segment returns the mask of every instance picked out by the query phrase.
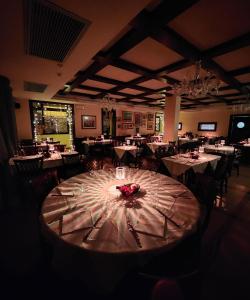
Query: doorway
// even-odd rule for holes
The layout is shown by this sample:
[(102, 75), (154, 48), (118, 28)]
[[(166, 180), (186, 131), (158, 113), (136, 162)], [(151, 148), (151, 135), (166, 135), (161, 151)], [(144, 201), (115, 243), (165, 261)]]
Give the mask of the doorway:
[(231, 143), (235, 143), (245, 139), (250, 138), (250, 114), (243, 114), (241, 115), (231, 115), (230, 118), (229, 129), (228, 134), (229, 140)]

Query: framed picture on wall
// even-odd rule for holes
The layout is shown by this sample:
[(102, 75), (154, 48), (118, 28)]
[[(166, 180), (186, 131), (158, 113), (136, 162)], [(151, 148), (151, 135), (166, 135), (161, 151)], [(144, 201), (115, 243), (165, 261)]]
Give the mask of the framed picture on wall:
[(137, 112), (135, 112), (134, 115), (134, 119), (135, 127), (139, 127), (141, 124), (141, 113)]
[(82, 128), (85, 129), (85, 128), (88, 129), (96, 129), (96, 116), (90, 115), (83, 115), (81, 116), (82, 124)]
[(150, 121), (154, 121), (154, 114), (152, 113), (148, 113), (147, 116), (147, 120)]
[(153, 122), (147, 122), (147, 130), (153, 130)]
[(123, 123), (123, 129), (133, 129), (134, 128), (134, 124), (132, 123)]
[(156, 116), (155, 121), (155, 131), (159, 132), (160, 130), (160, 117), (158, 116)]
[(128, 123), (133, 121), (133, 113), (129, 111), (122, 111), (122, 121)]

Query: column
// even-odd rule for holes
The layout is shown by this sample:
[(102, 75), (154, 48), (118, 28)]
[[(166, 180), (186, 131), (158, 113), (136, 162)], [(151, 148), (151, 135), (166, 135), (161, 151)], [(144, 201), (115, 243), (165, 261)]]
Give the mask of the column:
[(179, 118), (180, 106), (181, 98), (178, 96), (172, 95), (174, 96), (166, 97), (166, 101), (164, 113), (164, 134), (163, 138), (164, 142), (176, 141), (177, 143), (178, 137), (178, 128)]

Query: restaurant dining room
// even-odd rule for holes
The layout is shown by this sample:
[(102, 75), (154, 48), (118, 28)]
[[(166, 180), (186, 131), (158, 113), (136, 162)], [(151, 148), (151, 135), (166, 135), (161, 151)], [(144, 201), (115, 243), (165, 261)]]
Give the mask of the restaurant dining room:
[(49, 0), (1, 0), (0, 28), (0, 239), (0, 299), (38, 298), (49, 299), (96, 299), (188, 300), (246, 299), (250, 292), (249, 280), (250, 264), (250, 0), (189, 0), (175, 1), (153, 0)]

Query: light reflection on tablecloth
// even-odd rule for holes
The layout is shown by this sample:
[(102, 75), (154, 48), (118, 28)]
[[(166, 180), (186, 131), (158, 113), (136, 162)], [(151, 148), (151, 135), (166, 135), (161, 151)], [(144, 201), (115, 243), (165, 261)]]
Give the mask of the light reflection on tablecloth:
[[(59, 233), (60, 238), (81, 248), (100, 252), (113, 253), (133, 253), (143, 251), (150, 251), (161, 248), (166, 248), (186, 235), (195, 230), (200, 212), (198, 202), (189, 190), (183, 185), (169, 177), (151, 171), (143, 170), (127, 169), (125, 180), (117, 180), (113, 169), (106, 171), (102, 170), (94, 172), (82, 174), (72, 178), (62, 183), (48, 195), (44, 202), (42, 210), (43, 220), (50, 230), (58, 235), (58, 228), (54, 229), (54, 222), (59, 221), (62, 227)], [(137, 194), (127, 199), (120, 195), (116, 189), (117, 185), (133, 182), (139, 184), (141, 188)], [(139, 247), (134, 236), (128, 229), (128, 219), (137, 233), (142, 247)], [(171, 212), (171, 217), (180, 223), (178, 227), (164, 216), (164, 211)]]

